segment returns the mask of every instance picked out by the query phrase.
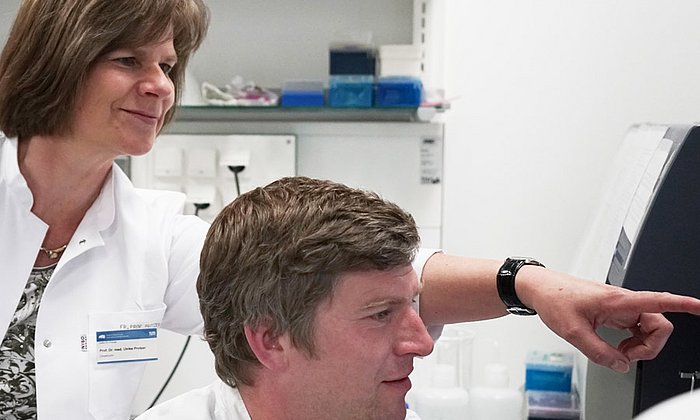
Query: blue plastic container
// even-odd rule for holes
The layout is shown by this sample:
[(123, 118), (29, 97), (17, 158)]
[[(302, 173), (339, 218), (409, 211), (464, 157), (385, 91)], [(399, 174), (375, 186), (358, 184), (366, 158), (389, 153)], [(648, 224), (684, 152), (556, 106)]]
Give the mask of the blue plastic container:
[(342, 75), (340, 76), (330, 76), (329, 81), (328, 103), (332, 107), (356, 107), (363, 108), (372, 107), (373, 103), (374, 83), (374, 75)]
[(527, 353), (526, 362), (525, 390), (555, 391), (562, 392), (571, 392), (572, 386), (573, 354), (569, 353), (551, 353), (531, 351)]
[(325, 98), (322, 81), (289, 81), (284, 83), (281, 96), (281, 106), (286, 107), (322, 107), (325, 103)]
[(388, 76), (386, 77), (380, 77), (377, 82), (375, 101), (375, 107), (397, 107), (401, 108), (408, 107), (414, 108), (419, 106), (422, 100), (422, 83), (420, 79), (414, 77), (402, 76)]

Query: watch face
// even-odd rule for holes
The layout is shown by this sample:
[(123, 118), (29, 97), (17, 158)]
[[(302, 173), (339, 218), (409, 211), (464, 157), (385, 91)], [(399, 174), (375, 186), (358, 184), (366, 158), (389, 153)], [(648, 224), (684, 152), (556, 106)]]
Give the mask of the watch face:
[(509, 260), (516, 261), (522, 261), (523, 264), (532, 264), (539, 265), (540, 263), (533, 258), (531, 257), (510, 257)]

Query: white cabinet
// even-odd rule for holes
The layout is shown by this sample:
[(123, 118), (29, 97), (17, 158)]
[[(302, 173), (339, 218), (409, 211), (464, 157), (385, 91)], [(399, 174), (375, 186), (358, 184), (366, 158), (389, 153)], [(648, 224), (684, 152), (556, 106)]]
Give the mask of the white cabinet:
[[(188, 148), (181, 140), (191, 138), (193, 143), (189, 147), (197, 149), (197, 135), (236, 136), (264, 135), (262, 138), (290, 135), (296, 142), (296, 175), (330, 179), (356, 187), (374, 190), (386, 198), (399, 204), (413, 215), (421, 231), (424, 247), (441, 247), (442, 201), (443, 124), (438, 122), (345, 121), (229, 121), (223, 115), (221, 119), (207, 120), (206, 112), (193, 120), (176, 122), (168, 129), (169, 135), (158, 140), (158, 147), (178, 146), (182, 148)], [(257, 162), (257, 166), (278, 162), (271, 156), (257, 156), (251, 154), (250, 160)], [(168, 143), (168, 138), (177, 138), (177, 142)], [(261, 168), (250, 168), (251, 171), (261, 171)], [(234, 197), (226, 196), (224, 201)], [(351, 112), (342, 115), (352, 116)]]
[(159, 137), (153, 148), (147, 155), (131, 158), (131, 179), (138, 187), (172, 190), (183, 192), (187, 195), (185, 213), (193, 214), (197, 205), (203, 208), (197, 215), (210, 222), (226, 204), (235, 199), (238, 194), (269, 183), (279, 178), (296, 175), (296, 153), (295, 136), (291, 135), (218, 134), (202, 132), (194, 134), (164, 134)]

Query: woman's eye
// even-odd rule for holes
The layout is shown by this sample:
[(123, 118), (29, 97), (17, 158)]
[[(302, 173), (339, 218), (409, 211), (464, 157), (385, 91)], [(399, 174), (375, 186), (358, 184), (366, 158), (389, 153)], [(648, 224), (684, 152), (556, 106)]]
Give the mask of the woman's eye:
[(128, 67), (132, 67), (136, 65), (136, 59), (133, 57), (120, 57), (115, 59), (118, 63), (124, 66)]
[(163, 72), (163, 73), (167, 75), (172, 71), (173, 67), (172, 65), (165, 63), (161, 63), (163, 64), (160, 64), (161, 69)]

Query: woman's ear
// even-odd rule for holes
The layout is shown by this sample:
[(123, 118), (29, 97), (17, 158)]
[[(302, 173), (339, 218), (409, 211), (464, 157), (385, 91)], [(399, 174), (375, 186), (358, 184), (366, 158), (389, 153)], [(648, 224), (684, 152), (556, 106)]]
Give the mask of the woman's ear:
[(288, 340), (284, 340), (282, 336), (275, 334), (266, 323), (261, 323), (254, 329), (246, 324), (244, 331), (248, 344), (258, 360), (263, 367), (272, 370), (276, 370), (287, 366), (287, 355), (286, 353)]

